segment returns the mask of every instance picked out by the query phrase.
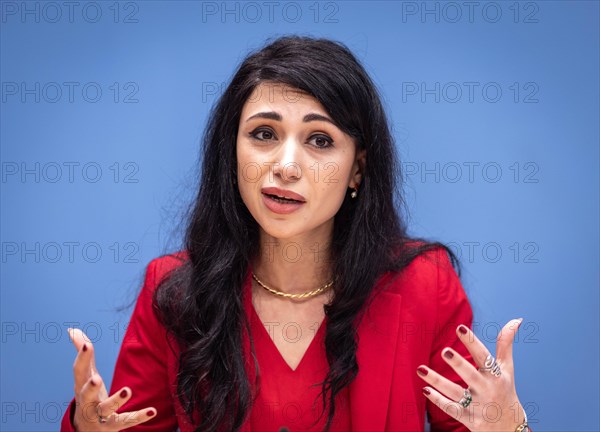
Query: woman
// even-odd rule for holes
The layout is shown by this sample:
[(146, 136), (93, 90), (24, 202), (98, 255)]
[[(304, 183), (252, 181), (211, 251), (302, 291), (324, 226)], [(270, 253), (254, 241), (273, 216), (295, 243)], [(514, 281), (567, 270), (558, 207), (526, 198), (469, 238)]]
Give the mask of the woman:
[(76, 396), (63, 419), (62, 430), (180, 430), (184, 431), (423, 430), (426, 409), (432, 430), (525, 431), (526, 421), (513, 384), (512, 341), (520, 320), (507, 323), (497, 344), (497, 362), (471, 331), (472, 311), (454, 268), (455, 257), (445, 245), (409, 238), (397, 208), (403, 205), (397, 183), (400, 173), (387, 120), (374, 84), (350, 51), (341, 44), (324, 39), (290, 36), (276, 40), (244, 60), (213, 110), (205, 133), (201, 181), (181, 252), (151, 261), (117, 361), (110, 397), (94, 364), (94, 349), (80, 330), (69, 330), (78, 353), (74, 366)]

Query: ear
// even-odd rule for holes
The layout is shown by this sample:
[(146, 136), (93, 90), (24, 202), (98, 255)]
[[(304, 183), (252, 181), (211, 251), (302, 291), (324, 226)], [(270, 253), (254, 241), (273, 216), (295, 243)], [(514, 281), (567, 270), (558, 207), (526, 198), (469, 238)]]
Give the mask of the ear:
[(362, 180), (363, 174), (365, 170), (366, 162), (366, 149), (361, 149), (363, 150), (358, 151), (356, 155), (355, 160), (353, 164), (352, 169), (350, 181), (348, 187), (351, 188), (357, 187), (358, 188)]

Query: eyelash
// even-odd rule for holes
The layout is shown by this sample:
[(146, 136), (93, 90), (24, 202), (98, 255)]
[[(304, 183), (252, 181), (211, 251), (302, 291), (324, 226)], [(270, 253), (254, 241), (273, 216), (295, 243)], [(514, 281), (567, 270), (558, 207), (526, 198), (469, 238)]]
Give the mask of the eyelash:
[[(326, 140), (328, 144), (325, 146), (313, 145), (318, 149), (324, 150), (333, 147), (333, 140), (329, 136), (322, 134), (315, 134), (310, 137), (311, 140), (315, 138), (321, 138)], [(259, 128), (249, 133), (250, 138), (260, 141), (267, 141), (267, 139), (262, 139), (257, 137), (258, 134), (262, 132), (268, 132), (275, 136), (273, 130), (263, 128)]]

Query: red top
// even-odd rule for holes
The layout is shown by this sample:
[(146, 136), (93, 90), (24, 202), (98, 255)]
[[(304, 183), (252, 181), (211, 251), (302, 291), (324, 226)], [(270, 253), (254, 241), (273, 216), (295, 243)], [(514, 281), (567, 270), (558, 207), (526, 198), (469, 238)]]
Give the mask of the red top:
[[(420, 389), (426, 384), (415, 374), (419, 364), (425, 364), (463, 387), (467, 386), (440, 355), (445, 346), (451, 347), (473, 364), (473, 359), (456, 335), (456, 325), (472, 326), (472, 311), (466, 295), (445, 251), (438, 250), (426, 253), (414, 259), (400, 274), (389, 272), (379, 278), (374, 289), (376, 293), (356, 331), (359, 341), (356, 354), (359, 371), (356, 377), (339, 396), (341, 400), (336, 404), (337, 430), (407, 432), (423, 431), (426, 411), (433, 431), (468, 432), (467, 428), (425, 398)], [(187, 259), (185, 251), (152, 260), (147, 268), (145, 278), (119, 352), (109, 393), (114, 394), (126, 386), (132, 389), (132, 397), (118, 412), (132, 411), (152, 406), (156, 408), (158, 414), (152, 419), (126, 431), (162, 432), (169, 431), (193, 432), (195, 428), (189, 421), (176, 395), (179, 352), (175, 341), (158, 320), (152, 307), (152, 296), (160, 280), (171, 270)], [(325, 327), (322, 323), (297, 371), (285, 370), (283, 360), (270, 337), (255, 345), (263, 378), (262, 405), (299, 397), (282, 408), (286, 418), (269, 418), (253, 412), (240, 431), (249, 432), (278, 429), (283, 423), (294, 432), (292, 405), (296, 402), (304, 412), (320, 389), (307, 387), (307, 383), (318, 383), (324, 376), (317, 373), (325, 365), (322, 344)], [(256, 379), (248, 335), (245, 331), (242, 339), (246, 371), (251, 384)], [(73, 399), (62, 420), (61, 431), (74, 431), (69, 417), (74, 411), (75, 404)], [(251, 275), (248, 267), (246, 287), (251, 287)], [(255, 317), (253, 335), (258, 341), (256, 325), (260, 326)], [(196, 413), (193, 420), (197, 423), (202, 413)], [(271, 373), (270, 368), (279, 368), (279, 373)], [(343, 400), (350, 409), (343, 410)], [(351, 427), (347, 425), (348, 415), (351, 419)], [(311, 430), (323, 430), (319, 425)], [(262, 334), (268, 334), (263, 326)]]
[[(291, 432), (301, 432), (315, 430), (323, 430), (328, 416), (328, 411), (324, 412), (319, 421), (313, 426), (322, 410), (323, 404), (320, 395), (321, 385), (312, 386), (323, 381), (327, 373), (328, 365), (325, 354), (324, 337), (327, 317), (320, 324), (311, 342), (296, 369), (292, 370), (280, 353), (251, 302), (246, 303), (250, 311), (250, 325), (261, 375), (261, 387), (251, 413), (252, 431), (279, 432), (283, 426)], [(336, 409), (331, 431), (346, 432), (352, 430), (350, 415), (348, 408), (348, 391), (346, 387), (336, 398)], [(313, 410), (312, 405), (316, 397), (317, 402)]]

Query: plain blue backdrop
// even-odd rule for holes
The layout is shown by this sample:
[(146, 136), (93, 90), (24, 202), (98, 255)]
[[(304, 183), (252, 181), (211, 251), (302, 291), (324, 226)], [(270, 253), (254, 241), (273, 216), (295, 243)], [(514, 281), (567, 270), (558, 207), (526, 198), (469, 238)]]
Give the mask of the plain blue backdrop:
[(1, 2), (1, 323), (1, 429), (8, 431), (57, 431), (63, 411), (73, 395), (72, 364), (76, 354), (65, 329), (70, 326), (82, 327), (95, 342), (98, 369), (109, 383), (131, 309), (116, 313), (115, 307), (134, 300), (149, 260), (177, 248), (182, 225), (179, 218), (194, 195), (200, 139), (209, 109), (241, 59), (271, 36), (297, 33), (334, 38), (347, 44), (364, 64), (382, 92), (405, 171), (411, 233), (449, 243), (463, 259), (463, 284), (473, 304), (476, 334), (493, 350), (498, 329), (511, 318), (524, 317), (514, 349), (517, 391), (535, 431), (599, 431), (599, 5), (597, 1), (477, 2), (165, 2)]

